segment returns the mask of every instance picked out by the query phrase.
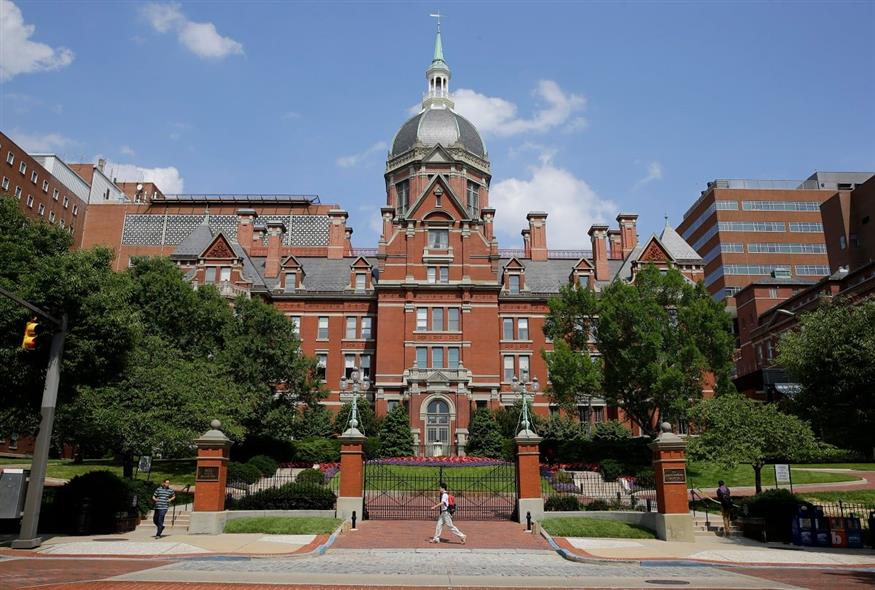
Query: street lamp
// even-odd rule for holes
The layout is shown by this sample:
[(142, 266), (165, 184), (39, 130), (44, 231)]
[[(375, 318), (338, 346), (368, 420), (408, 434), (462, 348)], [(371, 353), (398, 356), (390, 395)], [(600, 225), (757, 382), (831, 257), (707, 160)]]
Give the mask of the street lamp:
[(368, 376), (362, 376), (362, 372), (358, 369), (352, 369), (349, 379), (344, 375), (340, 381), (340, 387), (341, 391), (345, 391), (351, 387), (353, 395), (351, 411), (348, 426), (351, 429), (358, 429), (357, 401), (360, 389), (366, 390), (370, 388), (370, 382)]
[(519, 378), (513, 375), (512, 382), (512, 389), (521, 395), (523, 407), (520, 420), (522, 425), (522, 432), (530, 431), (530, 423), (527, 399), (530, 389), (533, 396), (539, 390), (539, 382), (536, 376), (530, 383), (528, 371), (522, 371)]

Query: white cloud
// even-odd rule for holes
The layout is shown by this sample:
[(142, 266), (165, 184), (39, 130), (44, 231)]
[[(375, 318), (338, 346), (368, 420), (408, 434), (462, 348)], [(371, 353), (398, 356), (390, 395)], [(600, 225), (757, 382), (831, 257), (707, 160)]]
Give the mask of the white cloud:
[(381, 141), (374, 144), (365, 150), (359, 153), (347, 156), (342, 156), (337, 158), (336, 163), (339, 167), (346, 168), (357, 166), (372, 155), (386, 150), (388, 146), (387, 142)]
[(126, 145), (123, 145), (119, 150), (121, 154), (132, 157), (135, 156), (135, 151), (130, 147)]
[(10, 0), (0, 0), (0, 82), (9, 80), (20, 74), (59, 69), (72, 63), (74, 55), (71, 50), (63, 47), (53, 48), (48, 45), (30, 40), (36, 26), (25, 24), (21, 10)]
[(651, 161), (647, 167), (647, 175), (636, 182), (633, 188), (637, 188), (652, 181), (661, 179), (663, 175), (663, 171), (662, 164), (657, 161)]
[(183, 193), (184, 181), (178, 169), (172, 166), (151, 168), (139, 166), (134, 164), (125, 164), (109, 161), (105, 165), (105, 172), (109, 178), (114, 178), (120, 182), (151, 182), (156, 184), (163, 193), (167, 194)]
[(481, 133), (488, 135), (507, 136), (531, 132), (542, 133), (564, 125), (566, 130), (580, 129), (586, 125), (586, 119), (578, 114), (586, 107), (586, 99), (582, 96), (564, 92), (554, 80), (541, 80), (533, 91), (533, 95), (542, 102), (547, 103), (529, 118), (521, 118), (517, 116), (518, 108), (514, 103), (499, 97), (490, 97), (469, 89), (460, 89), (453, 94), (457, 112), (471, 120)]
[(156, 31), (162, 33), (175, 32), (180, 43), (199, 57), (211, 59), (220, 59), (233, 54), (244, 54), (242, 44), (229, 37), (221, 36), (212, 22), (197, 23), (189, 20), (182, 11), (180, 5), (175, 3), (150, 3), (142, 8), (142, 13)]
[(490, 193), (490, 205), (498, 211), (495, 220), (496, 230), (502, 239), (504, 247), (518, 247), (521, 243), (520, 230), (527, 228), (526, 214), (534, 209), (548, 212), (547, 227), (548, 248), (590, 249), (590, 241), (586, 232), (593, 223), (603, 223), (617, 212), (616, 204), (599, 196), (584, 180), (576, 177), (571, 171), (553, 165), (551, 153), (542, 153), (538, 164), (530, 168), (531, 177), (527, 179), (509, 178), (493, 184)]
[(72, 146), (77, 143), (71, 139), (57, 133), (36, 134), (23, 132), (17, 129), (13, 129), (10, 134), (14, 141), (27, 152), (36, 153), (57, 152)]

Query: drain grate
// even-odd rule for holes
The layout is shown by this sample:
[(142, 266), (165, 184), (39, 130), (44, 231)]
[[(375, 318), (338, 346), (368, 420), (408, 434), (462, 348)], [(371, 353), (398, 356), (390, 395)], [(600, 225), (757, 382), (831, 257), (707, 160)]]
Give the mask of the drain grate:
[(120, 542), (127, 541), (130, 539), (120, 538), (96, 538), (92, 541), (99, 542)]
[(661, 580), (656, 579), (652, 580), (645, 580), (645, 583), (651, 584), (668, 585), (689, 585), (690, 583), (689, 581), (681, 580)]

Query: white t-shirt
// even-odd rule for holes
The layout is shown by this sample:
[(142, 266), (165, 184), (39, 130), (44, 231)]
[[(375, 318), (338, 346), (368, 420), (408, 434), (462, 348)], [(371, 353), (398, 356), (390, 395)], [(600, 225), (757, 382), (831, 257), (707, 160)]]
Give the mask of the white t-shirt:
[(441, 512), (443, 512), (447, 510), (448, 504), (448, 493), (444, 491), (441, 495), (441, 501), (440, 499), (441, 507)]

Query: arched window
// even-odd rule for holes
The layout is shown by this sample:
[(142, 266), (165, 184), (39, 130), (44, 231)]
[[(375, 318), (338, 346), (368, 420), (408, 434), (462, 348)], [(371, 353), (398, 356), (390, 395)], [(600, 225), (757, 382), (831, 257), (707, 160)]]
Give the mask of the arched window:
[(441, 456), (450, 454), (450, 441), (449, 437), (450, 423), (450, 410), (449, 405), (444, 399), (435, 399), (427, 404), (426, 426), (427, 430), (426, 437), (427, 448), (425, 450), (425, 454), (431, 456)]

